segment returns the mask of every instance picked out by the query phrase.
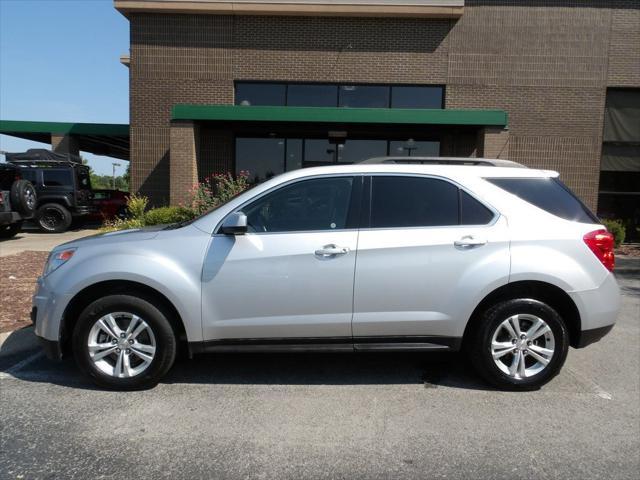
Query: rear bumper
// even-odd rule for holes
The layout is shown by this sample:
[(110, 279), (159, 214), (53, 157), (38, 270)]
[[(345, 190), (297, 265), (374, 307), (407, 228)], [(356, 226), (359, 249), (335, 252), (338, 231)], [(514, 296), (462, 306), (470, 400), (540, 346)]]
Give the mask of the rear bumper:
[(0, 212), (0, 225), (4, 225), (13, 224), (19, 222), (23, 220), (23, 217), (17, 212), (11, 211), (13, 212)]
[(570, 296), (579, 310), (582, 331), (595, 330), (604, 327), (610, 327), (615, 323), (621, 307), (621, 301), (620, 290), (613, 274), (608, 274), (603, 282), (598, 288), (589, 290), (574, 292), (568, 292)]

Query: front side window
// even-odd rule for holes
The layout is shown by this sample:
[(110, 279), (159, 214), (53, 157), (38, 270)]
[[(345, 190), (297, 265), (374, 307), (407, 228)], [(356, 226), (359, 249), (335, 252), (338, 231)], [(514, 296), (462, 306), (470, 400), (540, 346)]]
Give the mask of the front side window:
[(268, 232), (272, 233), (285, 232), (290, 232), (338, 230), (347, 228), (347, 220), (349, 212), (353, 182), (353, 177), (331, 177), (300, 181), (283, 187), (257, 200), (241, 210), (247, 215), (249, 232), (258, 233)]
[(455, 185), (442, 180), (430, 178), (391, 176), (372, 176), (371, 228), (450, 226), (459, 224), (458, 201), (458, 189)]
[(72, 172), (70, 170), (52, 169), (43, 169), (42, 173), (43, 175), (43, 184), (46, 186), (73, 186)]

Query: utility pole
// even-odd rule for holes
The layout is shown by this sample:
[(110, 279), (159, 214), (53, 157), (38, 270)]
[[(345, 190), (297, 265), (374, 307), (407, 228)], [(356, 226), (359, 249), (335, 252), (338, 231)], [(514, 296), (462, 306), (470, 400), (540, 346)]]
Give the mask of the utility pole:
[(116, 162), (112, 163), (112, 187), (114, 191), (116, 189), (115, 182), (115, 171), (116, 167), (118, 167), (122, 165), (119, 163), (114, 163)]

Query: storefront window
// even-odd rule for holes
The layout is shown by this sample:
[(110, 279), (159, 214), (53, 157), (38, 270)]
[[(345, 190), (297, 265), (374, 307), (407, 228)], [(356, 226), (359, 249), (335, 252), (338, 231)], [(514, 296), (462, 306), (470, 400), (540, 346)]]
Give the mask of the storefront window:
[(260, 83), (236, 83), (235, 101), (236, 105), (251, 106), (284, 106), (286, 101), (286, 85), (282, 84)]
[(370, 158), (386, 156), (387, 152), (387, 140), (348, 140), (342, 145), (338, 145), (338, 163), (357, 163)]
[(389, 108), (389, 97), (390, 89), (386, 86), (374, 86), (352, 85), (340, 86), (339, 107), (364, 108)]
[(417, 141), (410, 139), (406, 141), (391, 141), (389, 147), (389, 155), (394, 156), (403, 156), (426, 157), (435, 157), (439, 156), (440, 142), (434, 141)]
[(249, 82), (236, 82), (235, 105), (256, 106), (288, 106), (313, 107), (381, 108), (411, 108), (440, 109), (444, 107), (443, 102), (444, 91), (442, 86), (422, 85), (348, 85), (326, 84)]
[(393, 86), (391, 92), (391, 108), (400, 108), (411, 109), (415, 108), (432, 109), (439, 109), (443, 108), (443, 91), (442, 87), (423, 86)]
[(249, 173), (249, 180), (253, 183), (259, 183), (284, 172), (285, 161), (285, 140), (280, 138), (236, 138), (236, 173), (244, 171)]
[(288, 106), (324, 107), (336, 107), (338, 100), (338, 87), (334, 85), (296, 84), (292, 84), (288, 86), (287, 101)]
[(325, 139), (307, 139), (304, 143), (304, 162), (312, 164), (331, 164), (335, 162), (335, 160), (337, 145), (331, 143)]

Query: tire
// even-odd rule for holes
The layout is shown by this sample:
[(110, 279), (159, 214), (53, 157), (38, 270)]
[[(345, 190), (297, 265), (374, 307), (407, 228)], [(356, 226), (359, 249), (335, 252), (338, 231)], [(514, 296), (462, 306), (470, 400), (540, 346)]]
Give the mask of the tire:
[(5, 225), (0, 226), (0, 239), (6, 239), (14, 237), (20, 230), (23, 222), (16, 222), (16, 223)]
[[(118, 390), (135, 390), (151, 388), (168, 372), (175, 360), (177, 347), (176, 337), (165, 313), (148, 301), (138, 296), (117, 294), (104, 297), (93, 302), (81, 313), (73, 332), (72, 343), (74, 357), (79, 368), (101, 387)], [(118, 327), (127, 336), (126, 329), (130, 322), (135, 322), (129, 315), (136, 316), (139, 320), (132, 329), (132, 335), (142, 325), (143, 329), (131, 344), (128, 337), (120, 338), (121, 332), (113, 328), (110, 335), (100, 322), (111, 328), (110, 320), (104, 317), (110, 314)], [(150, 346), (156, 347), (151, 360), (145, 360), (135, 351), (150, 356)], [(90, 353), (89, 342), (111, 347), (96, 349)], [(97, 358), (104, 353), (108, 355)], [(125, 365), (131, 366), (129, 371)], [(136, 373), (136, 368), (142, 369)], [(121, 358), (120, 365), (117, 358)], [(109, 352), (113, 348), (117, 349)]]
[[(490, 384), (501, 389), (510, 390), (531, 390), (540, 388), (558, 374), (566, 359), (569, 345), (569, 335), (564, 321), (552, 307), (540, 301), (532, 299), (514, 299), (498, 303), (481, 314), (477, 328), (472, 333), (466, 348), (473, 365), (481, 376)], [(538, 331), (532, 333), (534, 324), (538, 326)], [(524, 376), (522, 372), (522, 359), (524, 359)], [(515, 321), (520, 328), (515, 328)], [(494, 355), (499, 356), (494, 361)]]
[(49, 203), (39, 206), (36, 217), (36, 223), (41, 230), (48, 233), (61, 233), (66, 231), (70, 227), (72, 220), (72, 215), (64, 206), (54, 203)]
[(37, 205), (37, 195), (34, 186), (27, 180), (22, 179), (14, 182), (11, 187), (10, 194), (11, 205), (14, 210), (20, 213), (24, 217), (30, 217), (35, 213)]

